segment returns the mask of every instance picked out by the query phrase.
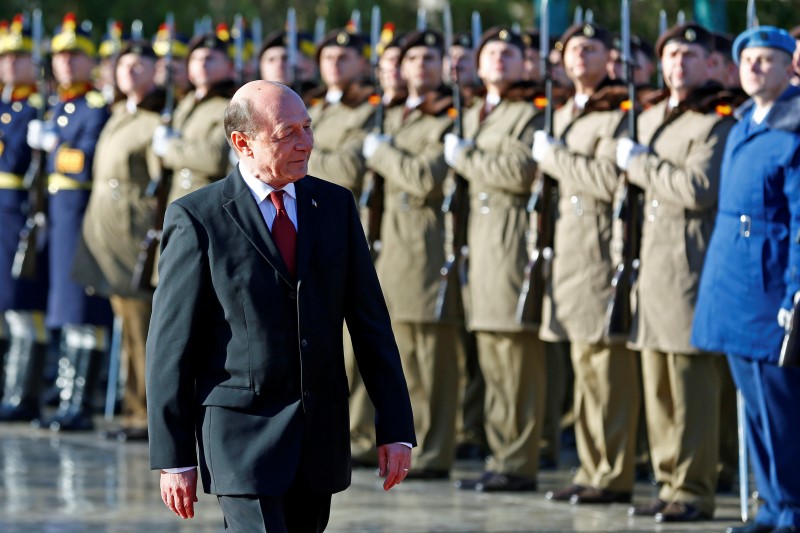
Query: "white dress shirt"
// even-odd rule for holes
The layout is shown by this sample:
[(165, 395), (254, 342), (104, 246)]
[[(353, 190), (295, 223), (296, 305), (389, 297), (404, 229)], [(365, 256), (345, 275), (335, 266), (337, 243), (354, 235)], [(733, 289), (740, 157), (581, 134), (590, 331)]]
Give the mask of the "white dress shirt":
[[(270, 231), (277, 213), (276, 209), (268, 195), (276, 189), (258, 179), (239, 165), (239, 170), (246, 184), (257, 203), (263, 217)], [(298, 230), (296, 193), (294, 183), (289, 183), (282, 189), (285, 193), (283, 197), (285, 209), (296, 230)]]

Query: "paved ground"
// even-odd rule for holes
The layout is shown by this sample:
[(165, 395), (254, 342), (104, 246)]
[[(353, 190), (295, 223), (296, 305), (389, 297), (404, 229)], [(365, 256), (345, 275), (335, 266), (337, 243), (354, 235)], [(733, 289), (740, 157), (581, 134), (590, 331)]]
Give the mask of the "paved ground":
[[(183, 521), (173, 516), (159, 500), (157, 474), (148, 470), (147, 447), (140, 443), (118, 443), (106, 441), (97, 433), (54, 436), (49, 431), (33, 429), (24, 424), (0, 424), (0, 533), (171, 533), (175, 532), (220, 533), (222, 520), (218, 505), (212, 497), (201, 495), (194, 520)], [(625, 505), (590, 508), (551, 503), (544, 500), (543, 492), (566, 484), (570, 476), (568, 467), (540, 474), (540, 492), (521, 495), (486, 495), (455, 490), (450, 482), (406, 482), (387, 494), (382, 491), (380, 480), (369, 470), (355, 470), (352, 488), (334, 497), (329, 533), (411, 533), (456, 532), (460, 533), (575, 532), (721, 532), (739, 520), (738, 499), (732, 495), (721, 495), (714, 521), (688, 525), (660, 526), (647, 518), (628, 519)], [(642, 483), (636, 486), (635, 501), (645, 503), (655, 494), (653, 485)], [(478, 463), (459, 463), (455, 476), (477, 472), (480, 467)], [(564, 463), (574, 465), (574, 458), (565, 453)]]

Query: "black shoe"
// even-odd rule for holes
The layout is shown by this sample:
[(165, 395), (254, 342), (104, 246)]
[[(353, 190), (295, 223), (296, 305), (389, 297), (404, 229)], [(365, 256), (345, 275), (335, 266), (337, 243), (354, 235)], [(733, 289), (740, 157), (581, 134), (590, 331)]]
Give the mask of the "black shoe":
[(124, 427), (117, 430), (106, 431), (104, 435), (106, 439), (112, 440), (116, 440), (120, 442), (137, 441), (148, 441), (148, 432), (147, 428), (131, 427)]
[(655, 521), (659, 523), (670, 522), (690, 522), (708, 520), (712, 518), (710, 514), (702, 511), (692, 504), (674, 501), (670, 503), (660, 512), (655, 515)]
[(794, 526), (782, 526), (776, 528), (771, 531), (771, 533), (794, 533), (798, 531), (798, 529)]
[(497, 474), (490, 471), (485, 471), (480, 476), (476, 478), (466, 479), (459, 479), (455, 481), (454, 485), (457, 489), (464, 490), (476, 490), (478, 484)]
[(587, 488), (587, 487), (581, 485), (573, 484), (561, 490), (553, 491), (548, 491), (545, 495), (545, 499), (552, 501), (569, 502), (572, 496), (577, 494)]
[(661, 511), (667, 506), (667, 502), (658, 498), (656, 498), (647, 504), (640, 506), (633, 506), (628, 509), (628, 516), (654, 516)]
[(449, 479), (449, 470), (427, 469), (411, 469), (406, 474), (405, 480), (438, 480)]
[(495, 473), (495, 474), (477, 483), (475, 489), (480, 492), (532, 492), (537, 490), (537, 480), (525, 477), (508, 474)]
[(92, 430), (94, 426), (91, 415), (82, 409), (71, 409), (64, 413), (57, 414), (48, 421), (42, 424), (43, 427), (48, 427), (53, 431), (85, 431)]
[(40, 411), (38, 407), (27, 406), (23, 404), (13, 406), (6, 404), (0, 406), (0, 422), (32, 421), (36, 419), (40, 416)]
[(580, 505), (596, 505), (616, 503), (627, 503), (631, 502), (632, 496), (631, 492), (620, 492), (592, 487), (588, 487), (574, 495), (569, 500), (571, 504)]

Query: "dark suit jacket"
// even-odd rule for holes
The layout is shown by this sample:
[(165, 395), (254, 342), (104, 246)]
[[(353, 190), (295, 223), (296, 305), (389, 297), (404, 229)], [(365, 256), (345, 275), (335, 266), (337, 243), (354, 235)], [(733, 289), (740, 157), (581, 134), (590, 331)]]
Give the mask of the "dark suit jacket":
[(288, 273), (254, 199), (237, 169), (226, 178), (173, 202), (167, 210), (159, 266), (160, 281), (155, 295), (147, 349), (147, 388), (151, 465), (153, 469), (197, 465), (196, 441), (199, 449), (201, 475), (206, 492), (225, 495), (276, 495), (284, 492), (297, 475), (317, 492), (332, 493), (343, 490), (351, 483), (347, 379), (344, 367), (342, 333), (345, 319), (353, 341), (358, 365), (376, 409), (377, 443), (415, 442), (409, 397), (387, 311), (351, 192), (346, 189), (307, 175), (296, 183), (298, 231), (296, 280)]

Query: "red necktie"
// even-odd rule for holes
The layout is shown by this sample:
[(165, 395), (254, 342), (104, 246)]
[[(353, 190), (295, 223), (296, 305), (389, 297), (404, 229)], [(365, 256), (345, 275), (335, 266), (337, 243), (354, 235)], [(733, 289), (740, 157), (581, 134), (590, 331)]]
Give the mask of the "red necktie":
[(277, 213), (272, 225), (271, 234), (276, 245), (291, 275), (296, 275), (296, 246), (297, 234), (294, 226), (285, 209), (283, 198), (285, 191), (277, 190), (272, 192), (269, 196), (275, 208)]

